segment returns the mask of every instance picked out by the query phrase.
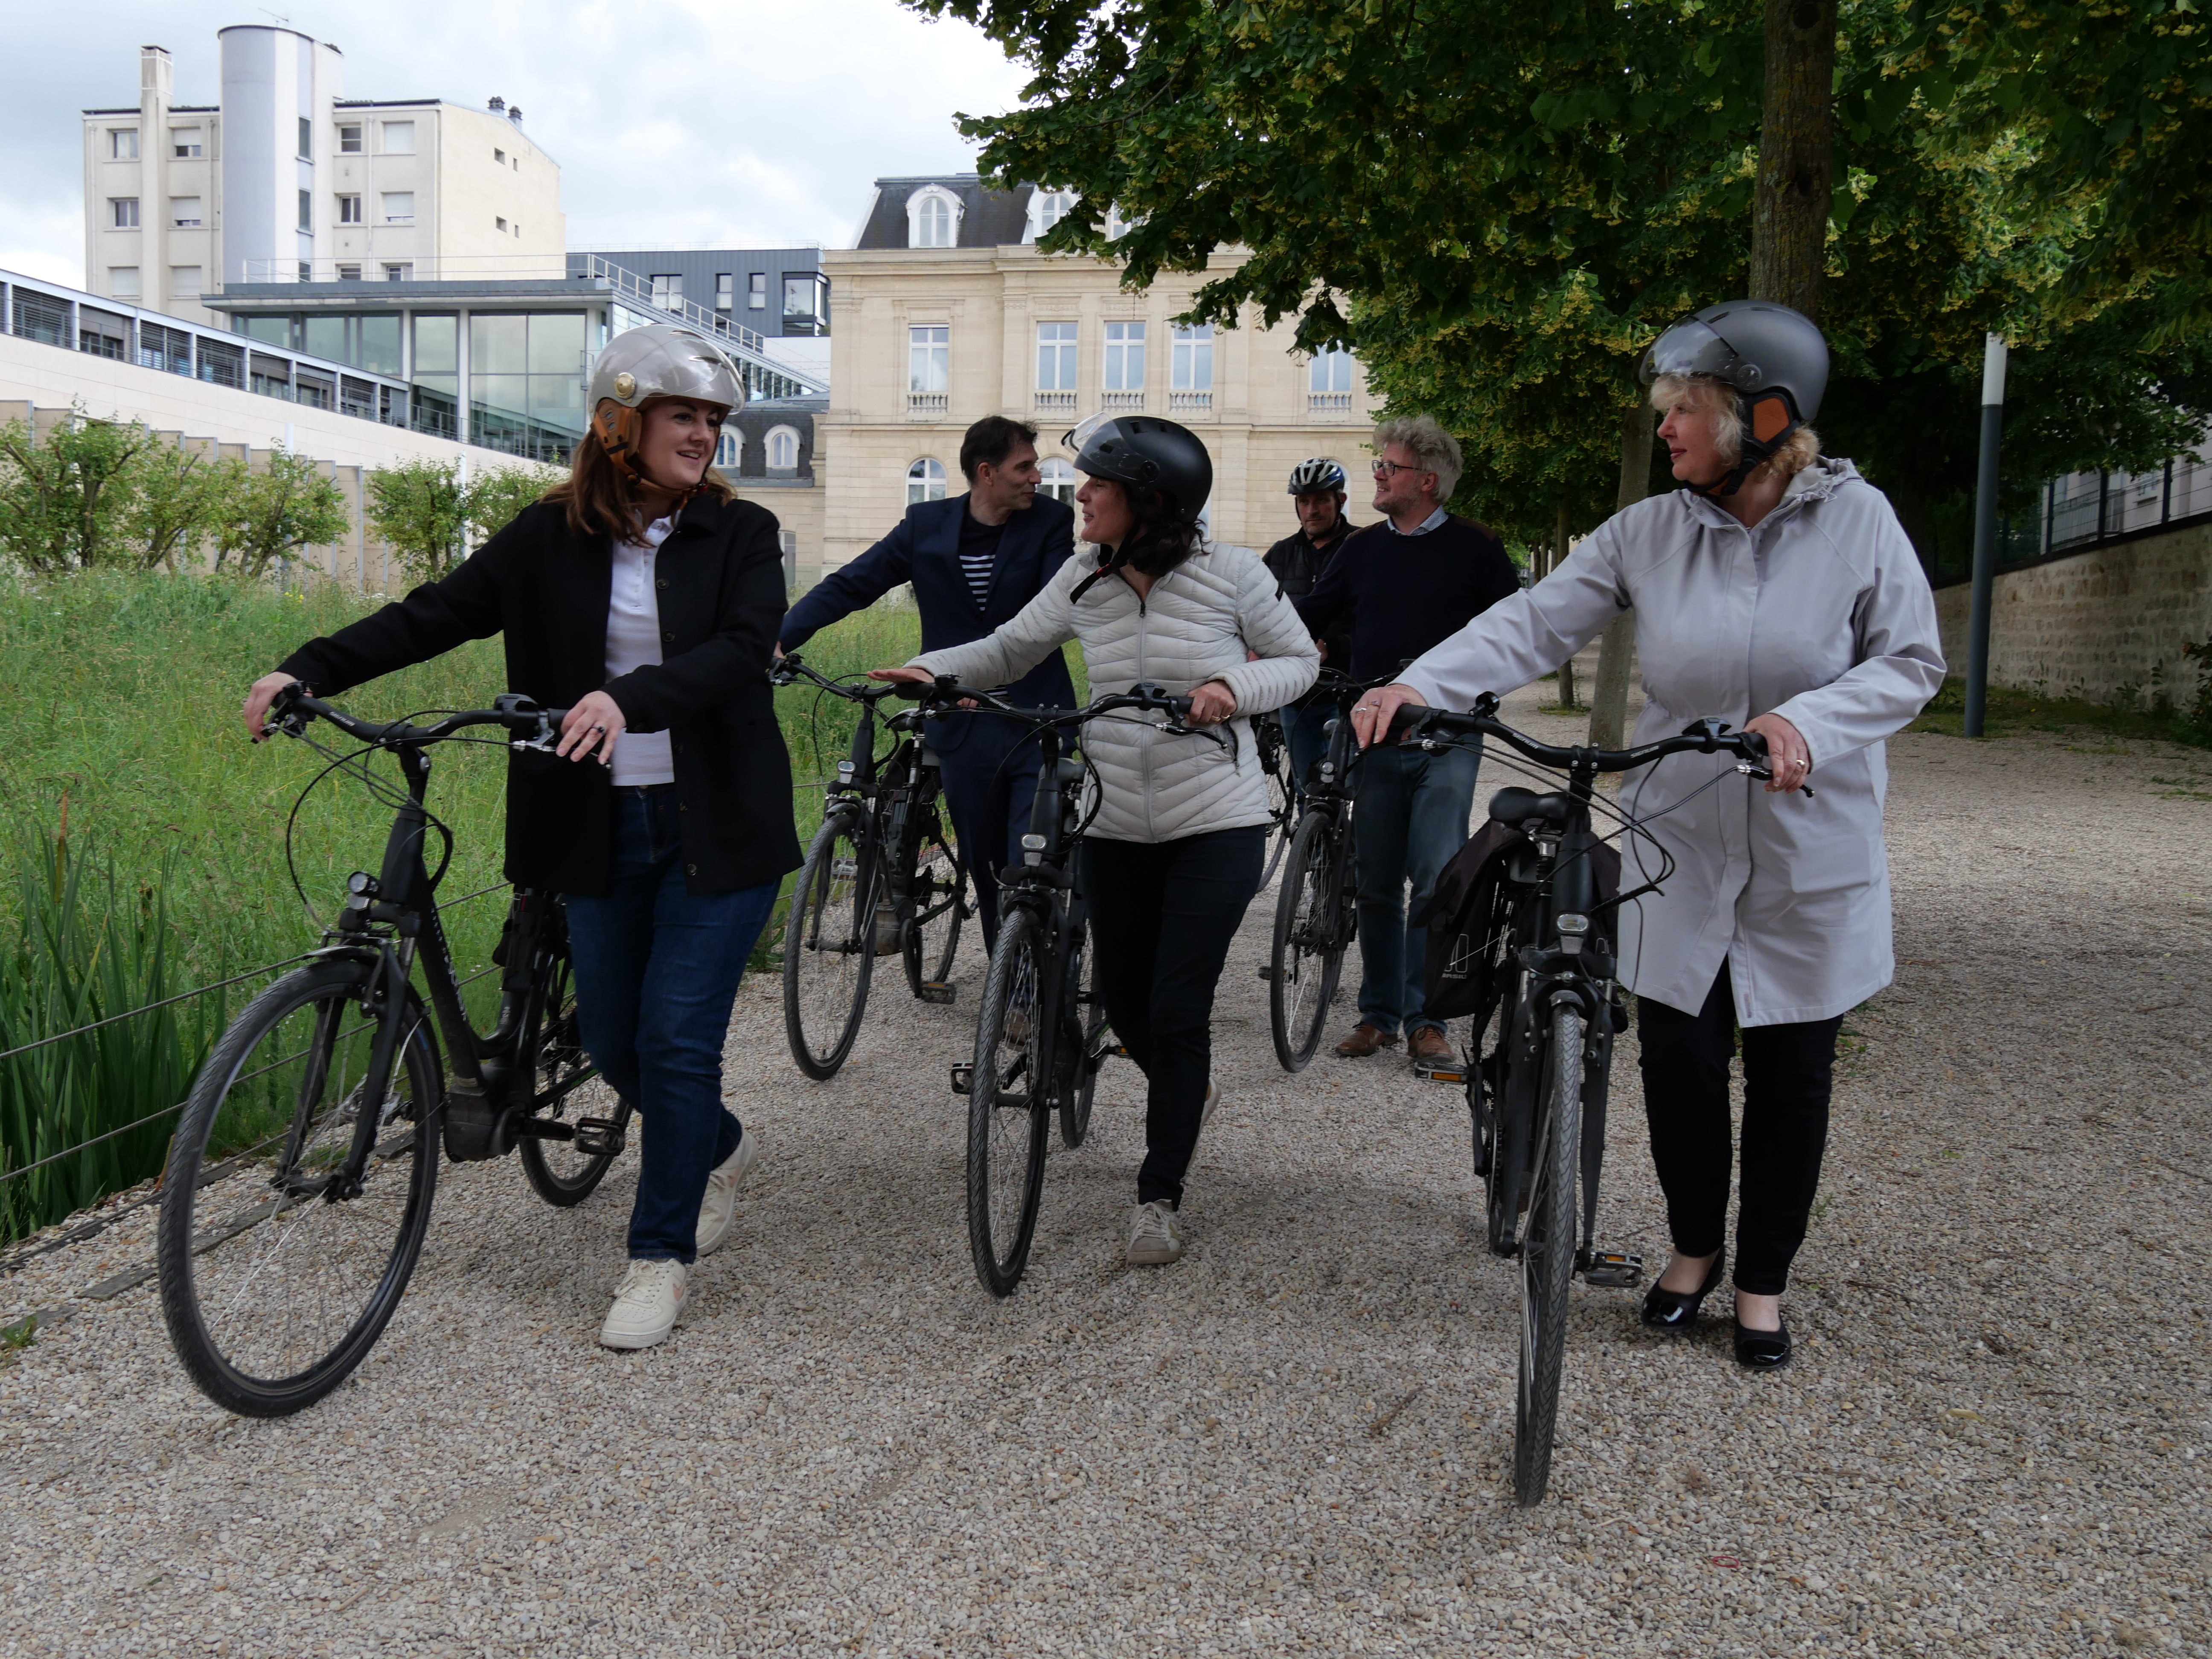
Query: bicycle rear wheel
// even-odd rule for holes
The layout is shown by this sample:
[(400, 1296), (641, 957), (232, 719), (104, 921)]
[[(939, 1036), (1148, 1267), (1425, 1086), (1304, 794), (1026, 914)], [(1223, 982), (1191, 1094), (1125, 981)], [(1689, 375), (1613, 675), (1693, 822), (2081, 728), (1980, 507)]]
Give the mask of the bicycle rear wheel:
[(916, 997), (927, 997), (928, 988), (949, 985), (965, 919), (969, 912), (966, 875), (941, 794), (933, 790), (927, 799), (915, 802), (914, 861), (908, 881), (908, 913), (902, 931), (904, 965), (909, 988)]
[[(329, 1393), (365, 1358), (395, 1310), (418, 1257), (435, 1189), (442, 1080), (420, 1002), (408, 991), (403, 1008), (383, 1009), (377, 963), (346, 961), (318, 963), (285, 975), (252, 1000), (219, 1040), (195, 1083), (171, 1146), (157, 1230), (157, 1262), (163, 1312), (173, 1345), (192, 1382), (213, 1401), (242, 1416), (274, 1417), (298, 1412)], [(381, 1101), (366, 1099), (371, 1050), (383, 1018), (400, 1020), (404, 1036)], [(374, 1141), (356, 1191), (338, 1179), (364, 1112), (375, 1113)]]
[(966, 1180), (969, 1232), (973, 1262), (980, 1281), (996, 1297), (1010, 1295), (1024, 1273), (1038, 1212), (1049, 1131), (1048, 1089), (1045, 1069), (1046, 1028), (1054, 1012), (1042, 1001), (1046, 968), (1036, 917), (1024, 909), (1003, 916), (983, 994), (970, 1085)]
[[(532, 1115), (574, 1125), (587, 1119), (611, 1124), (616, 1136), (624, 1139), (634, 1107), (597, 1075), (580, 1041), (572, 967), (564, 939), (548, 972), (541, 1028), (536, 1046), (535, 1097), (545, 1102)], [(521, 1166), (532, 1188), (548, 1203), (564, 1208), (578, 1205), (595, 1191), (620, 1152), (580, 1152), (571, 1141), (526, 1136), (518, 1147)]]
[(1567, 1313), (1577, 1243), (1576, 1181), (1579, 1158), (1583, 1022), (1578, 1009), (1553, 1010), (1535, 1133), (1531, 1150), (1530, 1188), (1521, 1251), (1521, 1339), (1516, 1400), (1514, 1478), (1516, 1501), (1525, 1508), (1541, 1502), (1547, 1492), (1553, 1456)]
[(1346, 849), (1334, 822), (1318, 812), (1308, 814), (1297, 830), (1278, 896), (1273, 931), (1270, 991), (1271, 1033), (1279, 1062), (1288, 1073), (1302, 1072), (1315, 1054), (1340, 975), (1345, 951), (1344, 884), (1340, 864)]
[(834, 1077), (851, 1052), (864, 1012), (876, 954), (876, 912), (882, 880), (866, 819), (854, 814), (836, 814), (827, 819), (815, 837), (794, 886), (785, 931), (782, 968), (787, 1040), (801, 1072), (819, 1081)]

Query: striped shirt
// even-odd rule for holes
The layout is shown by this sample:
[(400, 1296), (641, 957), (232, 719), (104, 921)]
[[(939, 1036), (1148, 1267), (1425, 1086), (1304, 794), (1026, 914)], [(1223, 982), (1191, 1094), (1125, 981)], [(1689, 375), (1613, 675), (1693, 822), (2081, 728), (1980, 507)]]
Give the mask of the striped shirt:
[(984, 609), (988, 601), (996, 556), (1004, 526), (981, 525), (963, 505), (957, 556), (965, 580), (978, 611)]

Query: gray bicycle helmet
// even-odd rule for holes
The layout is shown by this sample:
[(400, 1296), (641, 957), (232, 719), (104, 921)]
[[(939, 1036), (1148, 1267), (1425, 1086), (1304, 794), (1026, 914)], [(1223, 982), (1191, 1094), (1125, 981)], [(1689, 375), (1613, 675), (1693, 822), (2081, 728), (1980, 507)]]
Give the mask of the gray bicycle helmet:
[(1075, 453), (1074, 468), (1088, 475), (1163, 494), (1177, 517), (1194, 522), (1210, 498), (1213, 479), (1212, 464), (1202, 441), (1187, 428), (1171, 421), (1143, 416), (1113, 416), (1102, 414), (1092, 416), (1064, 435), (1063, 445)]
[(1312, 458), (1300, 463), (1291, 471), (1286, 492), (1294, 495), (1319, 491), (1346, 491), (1347, 485), (1346, 474), (1340, 464), (1326, 458)]
[(642, 427), (639, 412), (650, 399), (675, 397), (720, 406), (732, 413), (744, 406), (744, 385), (727, 354), (702, 331), (679, 325), (661, 325), (633, 328), (614, 337), (593, 361), (586, 394), (593, 426), (611, 458), (626, 471), (635, 472), (635, 447)]
[(1817, 416), (1827, 380), (1830, 361), (1824, 338), (1815, 324), (1792, 308), (1771, 301), (1741, 301), (1710, 306), (1668, 327), (1645, 353), (1638, 366), (1638, 380), (1647, 387), (1662, 376), (1716, 378), (1734, 389), (1745, 428), (1741, 464), (1725, 480), (1699, 493), (1730, 495), (1800, 427)]

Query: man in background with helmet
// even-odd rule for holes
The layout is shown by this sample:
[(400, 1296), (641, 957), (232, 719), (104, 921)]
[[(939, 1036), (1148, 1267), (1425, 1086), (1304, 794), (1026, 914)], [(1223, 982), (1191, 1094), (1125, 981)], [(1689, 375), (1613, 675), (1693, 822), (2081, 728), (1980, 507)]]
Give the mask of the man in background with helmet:
[[(921, 617), (923, 650), (944, 650), (981, 638), (1020, 611), (1073, 554), (1073, 513), (1066, 504), (1040, 494), (1036, 427), (993, 415), (974, 423), (963, 436), (958, 463), (971, 488), (965, 495), (910, 505), (900, 524), (861, 556), (830, 574), (793, 607), (784, 622), (778, 653), (798, 650), (819, 630), (910, 582)], [(1027, 827), (1039, 762), (1035, 739), (1011, 720), (957, 714), (932, 723), (930, 732), (962, 857), (975, 890), (986, 951), (996, 941), (999, 869)], [(1002, 691), (1006, 700), (1020, 707), (1071, 707), (1077, 702), (1063, 654), (1056, 649)]]
[[(1307, 598), (1355, 526), (1344, 516), (1347, 479), (1342, 465), (1327, 458), (1312, 458), (1292, 468), (1287, 487), (1302, 528), (1271, 546), (1264, 561), (1293, 604)], [(1302, 791), (1310, 768), (1319, 761), (1326, 746), (1324, 727), (1334, 711), (1334, 694), (1316, 690), (1285, 712), (1284, 721), (1297, 784)], [(1347, 617), (1317, 641), (1326, 666), (1346, 672), (1350, 659), (1351, 631)]]
[[(1388, 420), (1376, 429), (1375, 506), (1386, 520), (1351, 537), (1297, 611), (1322, 644), (1334, 628), (1351, 629), (1349, 673), (1363, 682), (1389, 676), (1519, 589), (1518, 573), (1488, 527), (1448, 514), (1442, 505), (1455, 487), (1463, 465), (1458, 443), (1431, 416)], [(1395, 1043), (1402, 1030), (1417, 1070), (1457, 1063), (1443, 1024), (1425, 1014), (1426, 930), (1406, 921), (1425, 906), (1443, 865), (1466, 840), (1480, 753), (1479, 744), (1435, 754), (1389, 744), (1367, 751), (1356, 770), (1359, 939), (1363, 969), (1358, 1024), (1335, 1048), (1340, 1057), (1362, 1058)]]

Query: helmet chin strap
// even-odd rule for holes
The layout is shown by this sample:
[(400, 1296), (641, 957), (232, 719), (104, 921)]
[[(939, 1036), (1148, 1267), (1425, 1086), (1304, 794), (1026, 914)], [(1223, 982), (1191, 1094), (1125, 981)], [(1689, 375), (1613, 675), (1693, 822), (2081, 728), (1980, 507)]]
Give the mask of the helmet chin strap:
[(1109, 556), (1089, 575), (1081, 581), (1070, 595), (1070, 605), (1079, 603), (1091, 587), (1109, 574), (1116, 573), (1127, 562), (1129, 556), (1124, 549), (1118, 548), (1109, 552)]
[(1744, 432), (1738, 464), (1720, 478), (1709, 484), (1686, 483), (1688, 490), (1708, 499), (1726, 499), (1735, 495), (1750, 475), (1769, 461), (1778, 447), (1796, 430), (1799, 422), (1791, 419), (1769, 441), (1760, 441), (1752, 437), (1753, 401), (1739, 393), (1737, 398), (1739, 418)]

